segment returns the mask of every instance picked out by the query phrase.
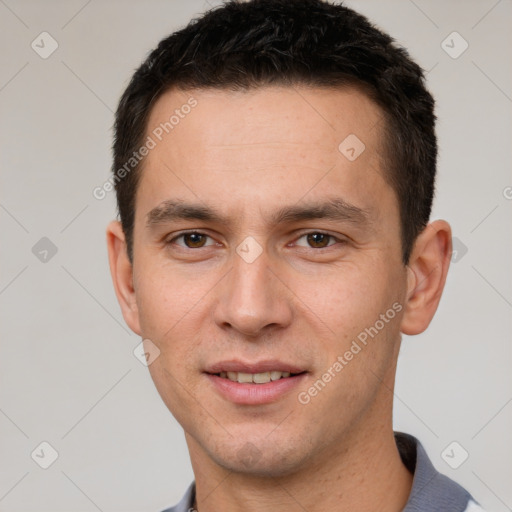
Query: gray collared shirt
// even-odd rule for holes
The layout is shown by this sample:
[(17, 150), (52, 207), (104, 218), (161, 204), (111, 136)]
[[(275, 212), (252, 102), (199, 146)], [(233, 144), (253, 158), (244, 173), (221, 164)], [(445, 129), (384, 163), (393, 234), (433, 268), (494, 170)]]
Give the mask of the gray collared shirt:
[[(400, 433), (395, 433), (395, 438), (400, 455), (404, 464), (414, 476), (411, 492), (406, 505), (402, 512), (473, 512), (484, 511), (476, 503), (468, 492), (458, 484), (435, 469), (420, 442), (411, 435)], [(195, 483), (193, 482), (189, 487), (182, 499), (176, 506), (166, 509), (161, 512), (194, 512), (193, 505), (195, 498)]]

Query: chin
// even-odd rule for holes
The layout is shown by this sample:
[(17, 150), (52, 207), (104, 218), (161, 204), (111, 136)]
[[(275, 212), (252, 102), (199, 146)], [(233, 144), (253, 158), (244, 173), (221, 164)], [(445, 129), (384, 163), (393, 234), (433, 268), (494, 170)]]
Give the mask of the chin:
[(305, 445), (300, 443), (286, 446), (285, 444), (280, 442), (274, 443), (260, 439), (251, 441), (241, 441), (234, 443), (222, 450), (222, 453), (211, 453), (211, 458), (220, 466), (229, 471), (236, 473), (262, 477), (282, 477), (295, 473), (303, 466), (303, 462), (307, 455), (301, 452)]

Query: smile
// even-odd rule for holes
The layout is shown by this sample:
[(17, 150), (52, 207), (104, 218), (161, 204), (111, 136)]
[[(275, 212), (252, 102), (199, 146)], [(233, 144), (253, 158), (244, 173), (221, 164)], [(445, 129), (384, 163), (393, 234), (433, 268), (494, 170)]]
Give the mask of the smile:
[(294, 375), (299, 375), (284, 371), (280, 371), (275, 370), (271, 371), (256, 373), (235, 372), (229, 371), (230, 372), (223, 371), (215, 375), (234, 382), (253, 384), (265, 384), (270, 382), (279, 380), (283, 378), (287, 378)]

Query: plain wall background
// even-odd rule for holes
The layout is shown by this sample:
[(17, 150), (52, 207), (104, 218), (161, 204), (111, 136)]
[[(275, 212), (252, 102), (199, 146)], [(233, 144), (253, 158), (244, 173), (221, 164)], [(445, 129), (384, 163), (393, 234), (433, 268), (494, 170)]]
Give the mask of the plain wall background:
[[(52, 511), (156, 511), (177, 502), (193, 478), (182, 431), (160, 400), (147, 371), (131, 352), (141, 342), (125, 325), (113, 292), (107, 262), (104, 227), (116, 215), (113, 193), (100, 202), (91, 193), (109, 177), (113, 111), (133, 71), (160, 39), (216, 3), (199, 1), (4, 0), (0, 2), (0, 103), (1, 177), (0, 218), (2, 234), (0, 268), (1, 345), (0, 368), (0, 510), (13, 512)], [(437, 468), (465, 486), (488, 510), (503, 511), (512, 509), (512, 353), (511, 212), (512, 208), (511, 135), (511, 1), (356, 0), (347, 2), (394, 36), (427, 71), (429, 86), (436, 98), (440, 149), (438, 190), (433, 218), (446, 218), (452, 225), (458, 249), (439, 310), (428, 332), (404, 340), (397, 379), (394, 428), (419, 436)], [(60, 453), (55, 463), (44, 471), (30, 456), (43, 440), (49, 443)], [(60, 46), (48, 59), (42, 59), (30, 46), (42, 31), (48, 31)], [(451, 469), (440, 454), (455, 440), (470, 454), (458, 469)], [(441, 44), (455, 30), (470, 46), (456, 59), (447, 54)], [(31, 249), (45, 236), (57, 247), (57, 253), (42, 263)], [(444, 44), (461, 50), (462, 40), (452, 36)]]

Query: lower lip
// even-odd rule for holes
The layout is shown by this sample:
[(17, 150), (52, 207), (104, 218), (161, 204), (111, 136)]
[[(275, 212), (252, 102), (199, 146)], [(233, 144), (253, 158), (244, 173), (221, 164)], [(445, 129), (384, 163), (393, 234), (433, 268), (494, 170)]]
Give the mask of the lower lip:
[(298, 386), (305, 378), (307, 373), (300, 374), (262, 384), (239, 383), (216, 375), (206, 374), (207, 377), (221, 395), (226, 399), (236, 404), (253, 405), (265, 404), (275, 402)]

